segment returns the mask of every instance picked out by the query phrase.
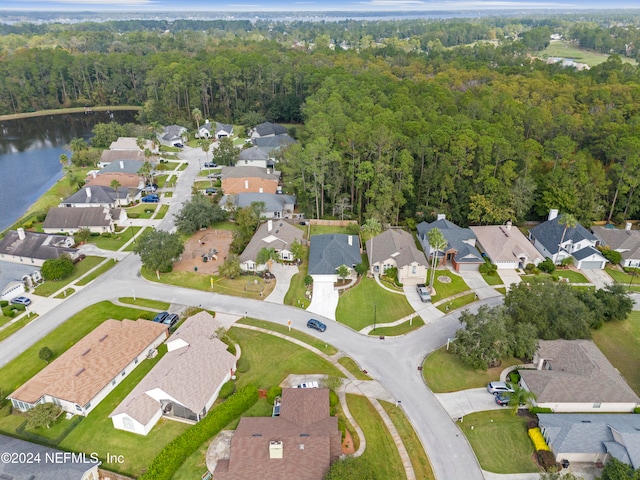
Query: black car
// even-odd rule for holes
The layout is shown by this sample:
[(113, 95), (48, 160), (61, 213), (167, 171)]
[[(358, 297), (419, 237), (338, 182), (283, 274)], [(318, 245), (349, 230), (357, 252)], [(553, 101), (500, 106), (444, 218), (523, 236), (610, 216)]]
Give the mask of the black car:
[(217, 168), (218, 165), (216, 163), (212, 162), (205, 162), (204, 165), (205, 168)]
[(174, 147), (180, 148), (182, 148), (185, 146), (181, 143), (176, 143), (175, 142)]
[(164, 323), (164, 321), (169, 315), (169, 313), (165, 311), (159, 313), (154, 317), (153, 322)]
[(176, 314), (170, 314), (161, 322), (166, 325), (168, 325), (171, 329), (179, 320), (179, 316)]
[(217, 193), (217, 189), (215, 188), (207, 188), (206, 187), (205, 192), (208, 195), (212, 195)]
[(316, 319), (309, 319), (307, 323), (307, 327), (310, 328), (317, 330), (320, 332), (324, 332), (327, 328), (325, 324)]

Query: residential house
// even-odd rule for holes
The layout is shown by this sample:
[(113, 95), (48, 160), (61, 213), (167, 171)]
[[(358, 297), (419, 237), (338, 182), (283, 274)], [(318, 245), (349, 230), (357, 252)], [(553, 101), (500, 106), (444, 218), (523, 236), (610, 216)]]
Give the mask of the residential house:
[(403, 284), (412, 285), (425, 282), (428, 267), (427, 260), (423, 252), (416, 247), (413, 235), (403, 230), (395, 229), (390, 229), (366, 241), (366, 246), (372, 273), (384, 274), (389, 268), (396, 268), (398, 281)]
[(296, 199), (295, 195), (288, 195), (265, 193), (240, 193), (236, 194), (224, 194), (219, 204), (224, 210), (229, 210), (251, 206), (252, 203), (263, 203), (265, 209), (262, 214), (263, 218), (271, 219), (292, 218), (302, 218), (302, 214), (297, 214), (294, 212)]
[(145, 186), (142, 177), (135, 173), (122, 173), (118, 172), (110, 173), (104, 173), (92, 172), (87, 178), (85, 182), (85, 186), (93, 187), (94, 186), (104, 186), (111, 187), (111, 184), (115, 181), (119, 182), (120, 187), (125, 187), (131, 189), (141, 189)]
[[(417, 230), (418, 238), (425, 252), (428, 252), (428, 258), (436, 255), (440, 263), (452, 262), (451, 263), (456, 272), (463, 271), (477, 271), (480, 265), (484, 264), (484, 260), (476, 247), (476, 236), (470, 228), (463, 228), (447, 220), (444, 214), (439, 214), (436, 221), (430, 223), (422, 222), (417, 225)], [(447, 242), (443, 249), (437, 250), (429, 244), (428, 233), (436, 227), (442, 234)]]
[(496, 265), (498, 269), (514, 269), (523, 268), (530, 263), (537, 265), (545, 259), (538, 251), (517, 228), (512, 228), (511, 221), (505, 225), (479, 226), (472, 226), (470, 228), (477, 238), (477, 244), (480, 250), (484, 252), (491, 262)]
[(297, 143), (298, 142), (286, 133), (273, 136), (261, 137), (256, 137), (251, 141), (256, 147), (264, 149), (269, 151), (278, 150), (289, 145)]
[(267, 269), (267, 264), (258, 264), (256, 260), (259, 252), (264, 248), (270, 248), (275, 250), (280, 260), (285, 261), (291, 261), (295, 260), (292, 250), (292, 246), (296, 241), (302, 244), (304, 241), (304, 232), (292, 225), (284, 221), (275, 221), (270, 220), (261, 224), (245, 249), (239, 257), (241, 269), (245, 271), (263, 271)]
[(609, 459), (614, 458), (636, 469), (640, 469), (640, 415), (635, 414), (538, 414), (539, 424), (544, 437), (559, 463), (564, 459), (573, 462), (596, 463), (606, 463)]
[(159, 139), (161, 144), (169, 146), (174, 146), (179, 143), (184, 143), (183, 136), (187, 133), (187, 128), (182, 126), (176, 125), (170, 125), (164, 127), (163, 132), (159, 135)]
[(113, 209), (119, 206), (125, 206), (140, 198), (139, 191), (132, 195), (131, 189), (124, 187), (119, 187), (117, 191), (110, 187), (98, 185), (99, 186), (87, 186), (82, 188), (72, 195), (63, 200), (59, 205), (61, 207), (83, 208), (92, 207), (100, 207)]
[[(134, 150), (104, 150), (101, 155), (98, 165), (99, 168), (105, 168), (113, 162), (126, 161), (135, 161), (144, 162), (146, 159), (143, 151), (138, 149)], [(151, 157), (148, 161), (154, 161)]]
[(74, 244), (73, 237), (57, 235), (50, 235), (36, 232), (26, 231), (21, 227), (16, 230), (11, 230), (7, 232), (4, 238), (0, 239), (0, 260), (16, 263), (29, 264), (32, 266), (41, 266), (47, 259), (56, 259), (65, 254), (70, 255), (73, 259), (77, 254), (78, 250), (70, 247)]
[(126, 159), (112, 162), (102, 168), (98, 173), (100, 175), (108, 173), (115, 173), (138, 174), (145, 162), (144, 160), (127, 160)]
[(326, 234), (322, 235), (315, 235), (311, 238), (310, 245), (308, 273), (313, 277), (315, 283), (315, 276), (322, 277), (318, 280), (329, 281), (334, 283), (339, 279), (336, 271), (340, 266), (346, 265), (351, 272), (356, 265), (362, 263), (362, 259), (360, 251), (359, 238), (357, 235), (338, 234)]
[(107, 320), (83, 338), (16, 390), (8, 396), (16, 410), (27, 411), (40, 403), (54, 403), (70, 414), (86, 416), (130, 373), (156, 348), (167, 338), (167, 325), (140, 319), (135, 321), (121, 320)]
[(198, 131), (197, 138), (203, 138), (207, 139), (212, 138), (216, 140), (227, 137), (231, 136), (233, 132), (233, 125), (220, 123), (218, 122), (212, 123), (208, 121), (205, 124), (201, 125)]
[(43, 224), (43, 232), (48, 233), (66, 234), (71, 235), (80, 230), (87, 229), (93, 233), (114, 233), (116, 224), (121, 225), (127, 220), (127, 214), (125, 209), (111, 209), (104, 207), (70, 208), (62, 207), (50, 208)]
[(535, 370), (520, 369), (521, 385), (536, 395), (535, 405), (544, 408), (550, 408), (554, 413), (581, 412), (632, 412), (640, 400), (617, 370), (607, 359), (591, 340), (541, 340), (533, 361)]
[(568, 227), (563, 222), (563, 216), (558, 217), (558, 210), (551, 209), (548, 220), (534, 227), (529, 230), (529, 238), (544, 257), (551, 258), (556, 264), (560, 264), (565, 258), (573, 258), (575, 266), (579, 269), (604, 269), (607, 261), (596, 248), (599, 242), (595, 235), (578, 223), (575, 227)]
[(275, 161), (270, 155), (266, 149), (255, 146), (250, 148), (241, 150), (238, 155), (238, 159), (236, 162), (236, 166), (248, 166), (264, 168), (273, 168)]
[(621, 265), (624, 267), (632, 267), (636, 268), (640, 267), (640, 230), (631, 230), (631, 223), (627, 223), (624, 230), (612, 228), (600, 227), (592, 227), (591, 231), (599, 241), (601, 245), (606, 246), (620, 253), (622, 257)]
[(262, 168), (251, 166), (244, 166), (230, 167), (226, 166), (221, 168), (221, 181), (222, 189), (225, 194), (254, 193), (263, 193), (274, 194), (281, 190), (280, 183), (281, 172), (268, 168)]
[[(5, 480), (99, 480), (98, 468), (101, 462), (90, 454), (78, 453), (74, 454), (0, 434), (0, 450), (4, 455), (8, 455), (7, 459), (0, 462), (0, 479)], [(14, 458), (19, 461), (7, 461)]]
[(338, 418), (330, 416), (329, 390), (325, 388), (313, 388), (305, 389), (283, 388), (279, 417), (242, 417), (232, 437), (229, 458), (219, 460), (213, 473), (216, 480), (258, 479), (276, 478), (280, 480), (322, 480), (333, 462), (338, 460), (341, 453), (341, 435), (338, 429)]
[(250, 137), (252, 141), (257, 138), (271, 137), (288, 133), (287, 128), (281, 125), (269, 122), (265, 122), (258, 125), (252, 129), (250, 133)]
[(0, 300), (10, 300), (25, 293), (26, 288), (30, 288), (41, 280), (40, 271), (31, 264), (24, 264), (4, 261), (0, 261)]
[(146, 436), (161, 417), (178, 419), (196, 422), (202, 419), (210, 409), (217, 398), (221, 387), (229, 380), (236, 366), (236, 357), (227, 351), (228, 346), (218, 339), (215, 332), (221, 326), (208, 312), (203, 311), (186, 319), (167, 341), (167, 352), (164, 356), (109, 416), (112, 420), (115, 428), (141, 434)]
[(144, 140), (141, 149), (138, 145), (138, 137), (119, 137), (118, 139), (110, 144), (109, 150), (142, 151), (148, 149), (152, 151), (156, 151), (156, 146), (154, 141), (150, 140)]

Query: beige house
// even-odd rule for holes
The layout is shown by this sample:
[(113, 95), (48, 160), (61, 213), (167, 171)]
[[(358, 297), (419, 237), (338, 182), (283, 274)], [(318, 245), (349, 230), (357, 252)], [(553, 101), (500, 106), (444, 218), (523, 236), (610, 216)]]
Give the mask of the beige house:
[(54, 403), (68, 413), (86, 416), (132, 371), (156, 348), (166, 339), (168, 326), (146, 320), (124, 320), (120, 321), (116, 320), (107, 320), (79, 341), (24, 384), (8, 396), (16, 410), (27, 411), (40, 403)]
[(87, 229), (93, 233), (114, 233), (116, 224), (122, 225), (127, 219), (126, 209), (112, 209), (104, 207), (70, 208), (64, 207), (50, 208), (43, 224), (43, 232), (53, 234), (67, 234), (71, 235), (80, 230)]
[(414, 285), (425, 281), (428, 267), (428, 263), (424, 253), (417, 248), (412, 234), (398, 229), (390, 229), (366, 241), (367, 252), (369, 256), (370, 267), (372, 274), (383, 274), (390, 268), (398, 268), (398, 281), (403, 284)]
[(167, 341), (168, 352), (109, 416), (115, 428), (140, 434), (146, 436), (161, 417), (192, 422), (197, 422), (205, 416), (217, 398), (221, 387), (229, 380), (236, 366), (236, 357), (227, 351), (227, 345), (216, 338), (215, 332), (221, 325), (208, 313), (203, 311), (187, 319)]
[(480, 226), (474, 226), (470, 227), (477, 239), (477, 245), (489, 258), (491, 262), (496, 265), (498, 269), (512, 269), (523, 268), (529, 263), (536, 265), (543, 261), (544, 257), (520, 231), (517, 227), (512, 227), (511, 221), (504, 225)]
[(522, 386), (536, 395), (535, 406), (549, 408), (556, 413), (570, 413), (581, 412), (592, 413), (633, 412), (640, 400), (617, 370), (607, 359), (591, 340), (541, 340), (533, 361), (536, 370), (520, 369), (521, 381)]
[(304, 232), (292, 225), (282, 220), (269, 220), (260, 226), (245, 249), (239, 257), (241, 269), (247, 271), (263, 271), (267, 269), (267, 264), (258, 264), (256, 260), (259, 252), (264, 248), (270, 248), (275, 250), (280, 260), (287, 261), (295, 261), (291, 246), (297, 241), (302, 244), (304, 241)]

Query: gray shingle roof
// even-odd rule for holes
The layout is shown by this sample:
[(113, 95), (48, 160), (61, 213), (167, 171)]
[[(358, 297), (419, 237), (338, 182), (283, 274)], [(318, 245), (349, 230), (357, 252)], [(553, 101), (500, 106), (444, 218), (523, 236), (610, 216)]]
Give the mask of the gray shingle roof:
[(593, 342), (588, 340), (540, 340), (537, 355), (542, 359), (546, 360), (550, 369), (534, 370), (521, 369), (520, 373), (530, 391), (534, 392), (538, 403), (638, 403), (640, 399)]
[[(98, 186), (83, 187), (68, 198), (64, 199), (61, 203), (66, 204), (113, 204), (117, 198), (116, 192), (112, 187)], [(124, 198), (128, 195), (129, 191), (128, 187), (120, 187), (118, 190), (120, 199)], [(89, 197), (87, 190), (90, 189), (91, 194)]]
[(23, 276), (26, 274), (31, 274), (35, 271), (41, 269), (33, 265), (10, 262), (0, 260), (0, 290), (1, 292), (8, 283), (16, 281), (21, 281)]
[[(544, 222), (534, 227), (529, 230), (530, 234), (542, 244), (550, 253), (555, 255), (558, 251), (560, 242), (563, 238), (563, 233), (565, 226), (562, 222), (564, 215), (561, 215), (556, 218)], [(597, 238), (579, 223), (574, 228), (567, 228), (564, 238), (564, 242), (568, 242), (577, 243), (586, 239), (596, 244)]]
[(112, 222), (110, 213), (108, 209), (101, 207), (71, 208), (62, 207), (50, 208), (43, 224), (43, 228), (67, 228), (92, 227), (109, 226)]
[(291, 251), (291, 246), (297, 239), (301, 244), (305, 232), (282, 220), (277, 220), (272, 222), (272, 229), (270, 233), (268, 230), (268, 222), (261, 224), (245, 249), (239, 257), (240, 261), (245, 262), (249, 260), (256, 260), (259, 251), (263, 248), (273, 248), (278, 251), (285, 249)]
[(258, 147), (272, 149), (276, 149), (288, 145), (293, 144), (297, 141), (287, 134), (282, 134), (269, 137), (258, 137), (253, 140), (254, 145)]
[(230, 134), (233, 130), (233, 125), (229, 124), (219, 123), (221, 122), (216, 122), (216, 126), (215, 133), (217, 134), (224, 131), (225, 132)]
[(63, 462), (44, 461), (48, 453), (50, 459), (60, 458), (55, 455), (61, 455), (62, 451), (0, 434), (0, 451), (18, 454), (23, 454), (35, 457), (39, 453), (40, 462), (0, 462), (0, 478), (7, 478), (11, 480), (81, 480), (85, 474), (101, 462), (93, 462), (88, 454), (83, 458), (79, 458), (75, 463), (71, 459)]
[(255, 126), (255, 131), (259, 136), (263, 137), (269, 135), (280, 135), (288, 133), (286, 127), (281, 125), (268, 122)]
[(612, 249), (620, 252), (624, 260), (635, 260), (640, 259), (640, 230), (634, 230), (609, 229), (602, 227), (592, 227), (592, 231), (597, 238), (604, 244)]
[[(309, 263), (308, 274), (335, 274), (337, 268), (344, 264), (349, 268), (362, 262), (358, 236), (343, 234), (324, 234), (311, 237), (309, 257)], [(351, 237), (351, 245), (349, 245), (349, 237)]]
[(137, 174), (140, 170), (144, 164), (144, 161), (138, 160), (120, 160), (112, 162), (103, 168), (99, 173), (112, 173), (116, 172), (121, 173), (126, 173)]
[(395, 229), (390, 229), (367, 241), (367, 251), (371, 257), (369, 260), (372, 264), (382, 262), (393, 257), (399, 269), (415, 262), (421, 265), (428, 265), (425, 255), (415, 245), (414, 239), (412, 235), (406, 231)]
[[(550, 445), (556, 454), (569, 453), (603, 453), (608, 452), (613, 456), (624, 463), (631, 464), (635, 469), (640, 468), (640, 415), (628, 414), (538, 414), (540, 426), (544, 431)], [(613, 436), (616, 431), (617, 439)]]
[(606, 260), (599, 251), (595, 248), (590, 246), (581, 249), (572, 253), (572, 255), (575, 259), (579, 261), (594, 255), (599, 256), (602, 261)]
[(5, 237), (0, 240), (0, 253), (6, 255), (44, 260), (57, 258), (64, 254), (68, 254), (72, 255), (76, 253), (77, 249), (67, 247), (69, 240), (69, 236), (54, 235), (25, 231), (25, 238), (21, 241), (17, 231), (11, 230), (6, 233)]
[(222, 179), (235, 178), (258, 178), (276, 181), (279, 181), (281, 172), (276, 170), (252, 166), (223, 166), (221, 169)]
[(428, 232), (435, 228), (438, 228), (447, 242), (447, 246), (445, 251), (452, 250), (457, 251), (454, 260), (458, 263), (483, 263), (482, 257), (478, 250), (473, 246), (464, 242), (475, 241), (477, 237), (470, 228), (463, 228), (445, 219), (441, 219), (430, 223), (422, 222), (417, 226), (417, 230), (420, 237), (425, 239), (424, 241), (427, 246), (429, 245), (427, 236)]
[(243, 149), (238, 156), (238, 160), (268, 160), (270, 157), (268, 151), (262, 148), (255, 146), (247, 149)]

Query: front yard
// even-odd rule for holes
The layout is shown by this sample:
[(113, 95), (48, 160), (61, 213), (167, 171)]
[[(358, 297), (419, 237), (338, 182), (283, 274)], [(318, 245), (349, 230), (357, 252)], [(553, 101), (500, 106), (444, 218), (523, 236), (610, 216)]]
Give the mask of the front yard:
[(61, 280), (52, 280), (46, 281), (34, 289), (33, 293), (40, 296), (47, 297), (71, 283), (81, 276), (83, 275), (103, 261), (105, 258), (93, 256), (89, 256), (80, 262), (74, 265), (74, 269), (71, 276)]
[(640, 292), (640, 276), (633, 276), (621, 270), (621, 269), (609, 267), (604, 271), (611, 276), (616, 283), (623, 284), (629, 291), (636, 292)]
[[(435, 273), (434, 286), (436, 294), (432, 296), (432, 302), (434, 303), (457, 294), (470, 290), (469, 288), (461, 276), (455, 274), (445, 269), (437, 269)], [(431, 277), (431, 269), (427, 273), (427, 282), (429, 282)], [(442, 281), (445, 277), (449, 279), (449, 281)]]

